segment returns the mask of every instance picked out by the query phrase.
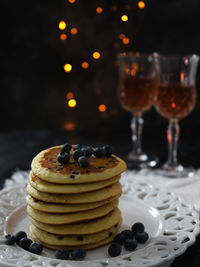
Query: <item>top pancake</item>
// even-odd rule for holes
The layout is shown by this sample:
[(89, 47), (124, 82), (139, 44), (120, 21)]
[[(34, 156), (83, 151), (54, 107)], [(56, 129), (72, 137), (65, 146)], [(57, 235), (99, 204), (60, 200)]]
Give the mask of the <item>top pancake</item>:
[(97, 158), (93, 156), (89, 158), (91, 164), (87, 167), (80, 167), (78, 163), (71, 157), (69, 163), (65, 164), (60, 164), (57, 160), (57, 156), (60, 152), (62, 146), (57, 146), (41, 151), (33, 160), (31, 166), (33, 173), (42, 180), (54, 183), (65, 184), (91, 183), (98, 181), (102, 181), (113, 177), (118, 175), (126, 170), (126, 164), (123, 160), (118, 157), (114, 155), (109, 157)]

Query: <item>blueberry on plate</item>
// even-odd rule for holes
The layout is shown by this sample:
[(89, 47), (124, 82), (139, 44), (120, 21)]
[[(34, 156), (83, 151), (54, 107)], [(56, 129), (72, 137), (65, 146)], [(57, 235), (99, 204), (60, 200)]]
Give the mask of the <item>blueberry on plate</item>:
[(104, 146), (103, 147), (104, 151), (105, 149), (105, 155), (106, 157), (110, 157), (112, 154), (112, 149), (110, 145), (106, 145)]
[(138, 222), (134, 224), (133, 224), (131, 228), (132, 231), (134, 235), (138, 232), (144, 232), (145, 230), (145, 228), (143, 224), (144, 223)]
[(100, 158), (105, 156), (106, 152), (102, 147), (96, 147), (95, 149), (94, 147), (93, 154), (96, 156), (94, 157)]
[(16, 241), (16, 237), (12, 235), (7, 235), (5, 236), (6, 240), (5, 238), (5, 244), (8, 245), (13, 245)]
[(92, 147), (88, 146), (87, 146), (83, 148), (82, 147), (82, 151), (83, 151), (85, 156), (89, 158), (89, 156), (90, 158), (93, 153), (93, 151)]
[(58, 259), (67, 260), (69, 257), (69, 251), (68, 250), (60, 249), (58, 250), (56, 250), (55, 254), (55, 258)]
[(110, 245), (108, 249), (108, 253), (111, 257), (115, 257), (120, 255), (121, 253), (122, 248), (121, 248), (120, 244), (116, 243), (114, 243)]
[(81, 149), (82, 148), (82, 144), (76, 144), (74, 147), (74, 151), (78, 149)]
[(114, 243), (117, 243), (121, 245), (123, 244), (125, 240), (125, 236), (123, 234), (119, 233), (120, 234), (117, 234), (113, 240)]
[(138, 242), (139, 243), (145, 243), (149, 238), (149, 236), (147, 232), (138, 232), (135, 234), (135, 238)]
[(28, 250), (30, 245), (34, 242), (30, 239), (25, 237), (21, 239), (20, 238), (19, 245), (20, 247), (26, 250)]
[(31, 243), (29, 247), (29, 251), (35, 254), (41, 254), (41, 253), (43, 249), (43, 248), (42, 244), (37, 242), (32, 242), (34, 243)]
[(132, 239), (133, 237), (133, 232), (130, 230), (125, 230), (121, 232), (125, 237), (125, 239)]
[(61, 153), (65, 152), (69, 153), (72, 147), (71, 144), (67, 143), (66, 142), (63, 146), (62, 144)]
[(86, 256), (86, 251), (80, 248), (72, 250), (71, 255), (73, 260), (80, 260), (78, 261), (83, 260), (84, 260), (84, 259)]
[(16, 242), (18, 245), (19, 243), (19, 241), (23, 238), (27, 237), (27, 235), (24, 231), (21, 231), (17, 232), (16, 236), (15, 234)]
[(78, 150), (73, 151), (72, 156), (75, 161), (78, 161), (79, 157), (84, 156), (84, 152), (80, 149), (76, 149)]
[(57, 161), (62, 164), (65, 164), (69, 162), (70, 158), (70, 154), (65, 152), (61, 153), (60, 152), (57, 156)]
[(84, 156), (82, 156), (78, 158), (78, 162), (81, 168), (82, 167), (88, 167), (90, 165), (90, 161), (88, 160), (89, 159)]
[(126, 250), (131, 251), (135, 250), (137, 246), (137, 241), (134, 239), (126, 239), (124, 243), (124, 246)]

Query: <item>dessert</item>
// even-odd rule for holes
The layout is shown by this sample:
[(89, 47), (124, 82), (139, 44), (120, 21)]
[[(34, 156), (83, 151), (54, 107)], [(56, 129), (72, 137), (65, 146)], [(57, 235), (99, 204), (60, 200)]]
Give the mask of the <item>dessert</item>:
[(27, 189), (28, 196), (26, 200), (27, 204), (27, 211), (31, 219), (30, 234), (33, 240), (41, 243), (46, 247), (54, 249), (74, 249), (78, 248), (89, 249), (95, 248), (111, 242), (118, 233), (122, 220), (121, 213), (118, 207), (118, 199), (122, 193), (119, 181), (121, 173), (126, 169), (126, 165), (124, 161), (112, 154), (109, 145), (102, 148), (93, 148), (80, 145), (71, 146), (69, 143), (62, 146), (58, 146), (50, 148), (41, 152), (33, 159), (31, 167), (32, 168)]

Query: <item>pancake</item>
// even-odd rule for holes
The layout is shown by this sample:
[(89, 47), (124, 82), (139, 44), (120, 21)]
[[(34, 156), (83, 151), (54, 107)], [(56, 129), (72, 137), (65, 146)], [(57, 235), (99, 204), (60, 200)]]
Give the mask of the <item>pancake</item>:
[(65, 164), (60, 164), (57, 160), (57, 156), (60, 152), (62, 146), (57, 146), (41, 151), (33, 160), (31, 166), (33, 172), (36, 176), (45, 181), (53, 183), (64, 184), (88, 183), (106, 180), (116, 176), (120, 174), (126, 170), (126, 163), (121, 159), (114, 155), (112, 155), (109, 157), (97, 158), (93, 156), (89, 159), (91, 164), (87, 167), (80, 167), (78, 163), (71, 157), (69, 163)]
[(30, 173), (29, 182), (31, 185), (33, 187), (39, 191), (44, 192), (50, 193), (65, 194), (71, 194), (75, 193), (88, 192), (100, 189), (108, 186), (119, 181), (120, 177), (120, 175), (114, 177), (110, 179), (98, 182), (89, 183), (81, 184), (71, 184), (67, 185), (59, 184), (55, 184), (44, 181), (35, 176), (33, 172)]
[(88, 211), (84, 211), (70, 214), (59, 214), (42, 212), (37, 210), (35, 210), (28, 205), (27, 207), (27, 211), (29, 215), (29, 216), (38, 221), (43, 223), (47, 223), (51, 222), (51, 224), (59, 225), (60, 224), (68, 224), (86, 221), (102, 217), (104, 216), (110, 212), (118, 206), (118, 199), (115, 200), (105, 205)]
[(30, 228), (34, 235), (40, 239), (41, 241), (46, 243), (50, 245), (69, 246), (75, 246), (79, 247), (81, 245), (91, 244), (102, 240), (111, 236), (113, 236), (117, 234), (119, 226), (117, 228), (115, 227), (114, 226), (104, 231), (88, 235), (59, 235), (51, 234), (38, 228), (31, 224)]
[(120, 197), (120, 195), (117, 195), (111, 198), (109, 198), (105, 200), (91, 203), (75, 204), (57, 204), (45, 202), (31, 197), (30, 195), (27, 195), (26, 199), (26, 203), (34, 209), (41, 211), (52, 213), (75, 213), (80, 211), (89, 210), (102, 206)]
[(31, 223), (36, 226), (36, 227), (49, 233), (67, 235), (75, 235), (75, 234), (79, 235), (83, 234), (83, 235), (87, 234), (91, 234), (103, 231), (112, 227), (113, 226), (117, 227), (117, 223), (122, 219), (120, 210), (116, 207), (115, 209), (105, 216), (101, 218), (97, 219), (96, 219), (82, 223), (57, 225), (48, 224), (39, 222), (32, 218), (31, 219)]
[(37, 199), (41, 200), (45, 202), (62, 203), (78, 204), (83, 203), (89, 203), (101, 201), (115, 196), (121, 194), (122, 190), (121, 189), (121, 183), (117, 182), (105, 188), (90, 192), (73, 194), (56, 194), (46, 193), (38, 191), (35, 189), (29, 184), (27, 186), (27, 190), (28, 194)]
[[(121, 221), (119, 221), (118, 224), (118, 231), (114, 234), (113, 235), (106, 238), (100, 241), (93, 243), (85, 245), (79, 245), (78, 247), (87, 250), (93, 249), (99, 247), (100, 247), (107, 244), (111, 242), (119, 230), (120, 229)], [(61, 249), (67, 249), (72, 250), (77, 247), (71, 246), (70, 246), (52, 245), (46, 243), (46, 242), (41, 240), (40, 238), (35, 235), (30, 226), (30, 235), (33, 241), (34, 240), (36, 242), (40, 242), (44, 247), (49, 248), (54, 250)]]

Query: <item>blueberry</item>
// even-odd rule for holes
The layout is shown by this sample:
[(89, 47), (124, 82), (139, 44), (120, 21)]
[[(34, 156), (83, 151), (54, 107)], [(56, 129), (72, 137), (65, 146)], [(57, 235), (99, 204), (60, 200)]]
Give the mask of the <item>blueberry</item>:
[(65, 152), (69, 153), (72, 147), (71, 144), (67, 143), (66, 143), (62, 146), (61, 151), (61, 153)]
[(93, 153), (93, 149), (91, 147), (87, 146), (87, 147), (82, 148), (82, 152), (83, 151), (85, 156), (89, 158), (89, 156), (90, 158)]
[(110, 145), (106, 145), (104, 146), (103, 147), (104, 151), (105, 149), (105, 155), (106, 157), (110, 157), (112, 154), (112, 149)]
[(26, 250), (28, 250), (30, 245), (34, 242), (30, 239), (25, 237), (21, 239), (20, 238), (19, 245), (20, 247)]
[(108, 249), (108, 253), (111, 257), (115, 257), (120, 255), (121, 253), (122, 248), (121, 248), (120, 244), (116, 243), (114, 243), (110, 245)]
[(76, 144), (74, 147), (74, 151), (78, 149), (81, 149), (82, 148), (82, 144)]
[(43, 249), (43, 248), (42, 244), (41, 244), (37, 242), (33, 242), (35, 243), (31, 243), (29, 247), (29, 251), (36, 254), (41, 254), (41, 253)]
[(6, 235), (5, 238), (6, 238), (5, 243), (7, 245), (13, 245), (16, 241), (16, 237), (11, 235)]
[(117, 234), (113, 240), (114, 243), (117, 243), (121, 245), (123, 244), (125, 240), (125, 236), (123, 234), (119, 233), (120, 234)]
[(84, 156), (84, 152), (82, 150), (78, 149), (76, 150), (72, 153), (73, 160), (74, 159), (76, 161), (78, 161), (79, 157)]
[(133, 225), (131, 229), (134, 235), (138, 232), (144, 232), (145, 231), (145, 227), (144, 226), (141, 222), (138, 222), (134, 224)]
[(65, 164), (69, 162), (70, 158), (70, 154), (69, 154), (65, 152), (61, 153), (60, 152), (57, 156), (57, 161), (62, 164)]
[(69, 257), (69, 251), (68, 250), (60, 249), (58, 250), (56, 250), (55, 254), (55, 258), (58, 259), (67, 260)]
[(137, 246), (137, 241), (134, 239), (126, 239), (124, 243), (124, 246), (126, 250), (131, 251), (135, 250)]
[(138, 232), (135, 234), (135, 238), (138, 242), (139, 243), (145, 243), (149, 238), (149, 236), (147, 232)]
[(125, 230), (121, 232), (125, 237), (125, 239), (132, 239), (133, 237), (133, 232), (130, 230)]
[(95, 149), (94, 147), (93, 155), (94, 153), (95, 157), (100, 158), (105, 156), (106, 152), (102, 147), (96, 147)]
[(17, 245), (18, 244), (19, 244), (20, 239), (27, 237), (27, 235), (24, 231), (20, 231), (18, 232), (17, 233), (15, 236)]
[(78, 158), (78, 162), (81, 168), (82, 167), (88, 167), (90, 163), (88, 159), (84, 156), (82, 156)]
[(79, 260), (79, 261), (84, 259), (86, 256), (86, 251), (80, 248), (72, 250), (71, 255), (73, 260)]

